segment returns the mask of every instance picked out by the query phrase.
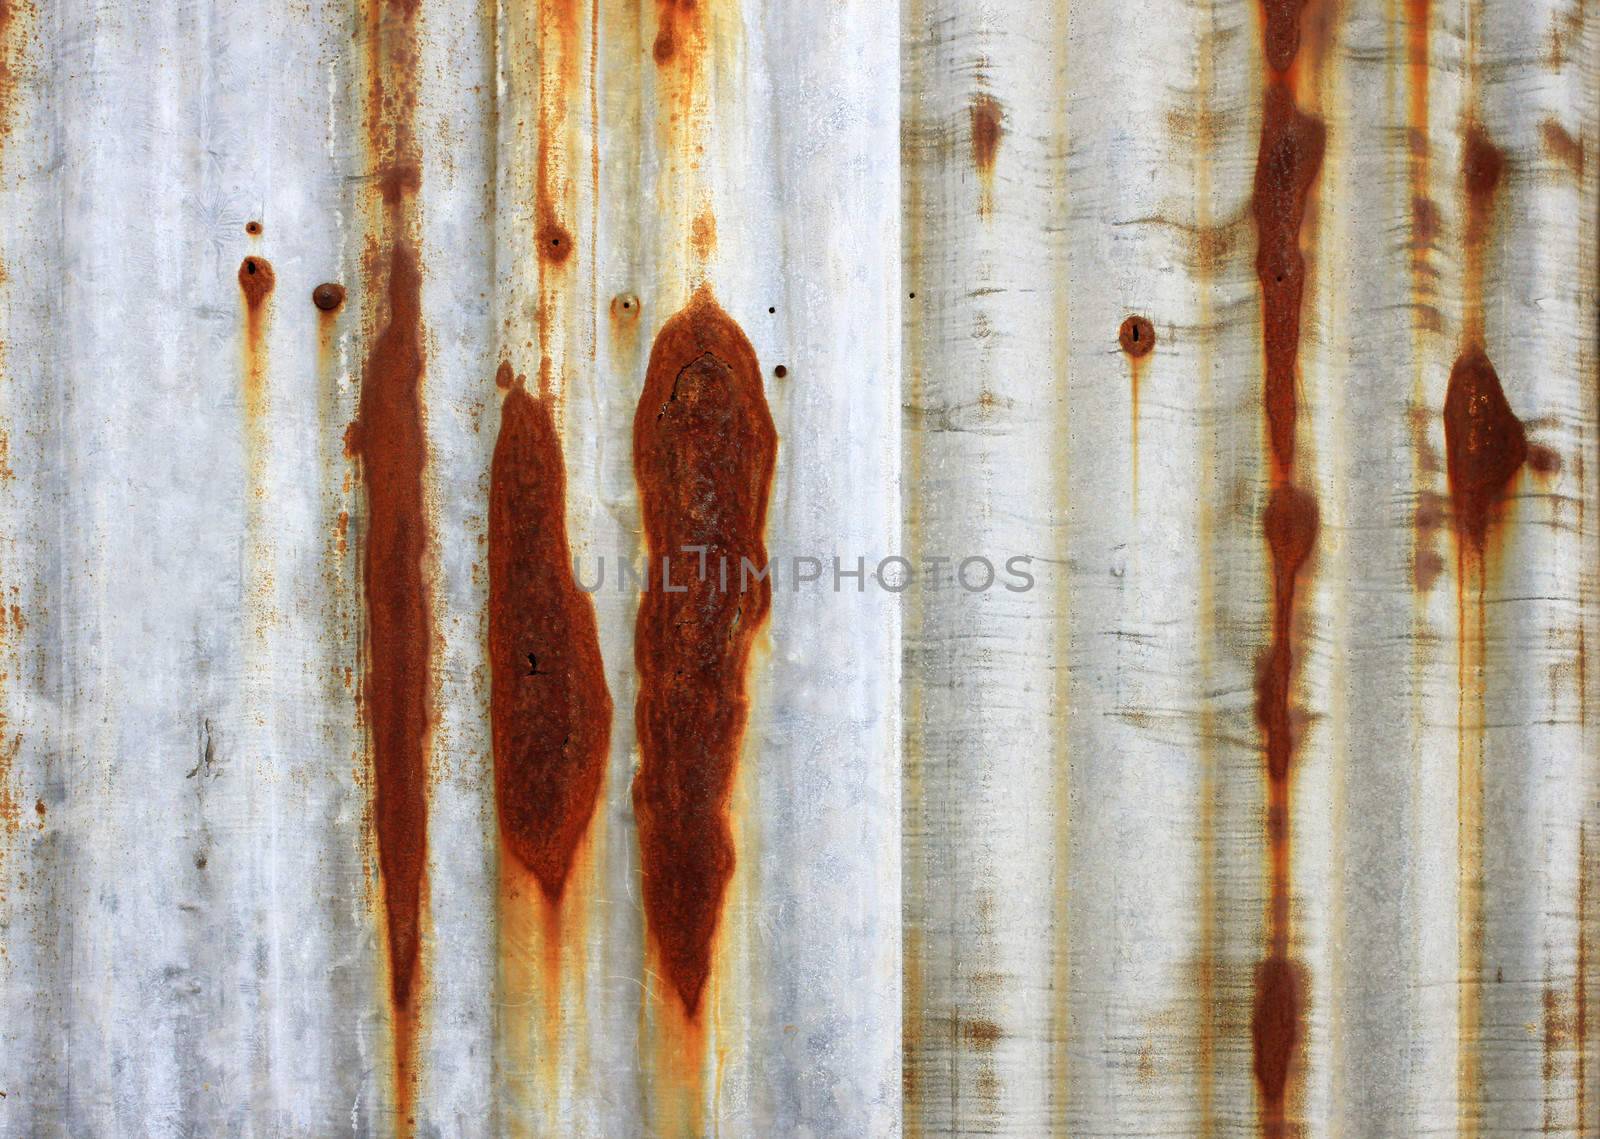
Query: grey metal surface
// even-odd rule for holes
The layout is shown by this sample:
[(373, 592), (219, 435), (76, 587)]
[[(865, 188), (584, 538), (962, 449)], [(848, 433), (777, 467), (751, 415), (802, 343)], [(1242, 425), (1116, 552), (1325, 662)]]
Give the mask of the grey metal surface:
[[(828, 3), (378, 0), (300, 5), (0, 0), (0, 1136), (663, 1135), (1600, 1135), (1599, 991), (1600, 752), (1586, 643), (1599, 640), (1600, 23), (1587, 0), (844, 1)], [(644, 909), (634, 804), (637, 594), (616, 586), (617, 563), (644, 554), (633, 423), (656, 334), (705, 287), (752, 344), (779, 442), (765, 537), (781, 575), (745, 679), (751, 707), (728, 813), (736, 851), (701, 1008), (679, 1004)], [(559, 903), (538, 896), (500, 838), (490, 710), (488, 511), (505, 362), (549, 403), (564, 453), (566, 533), (585, 577), (609, 567), (592, 601), (613, 713), (601, 797)], [(426, 853), (417, 987), (396, 995), (396, 917), (383, 889), (374, 707), (371, 460), (346, 437), (395, 321), (395, 244), (418, 258), (426, 601)], [(1259, 207), (1266, 108), (1276, 82), (1326, 133), (1305, 206), (1292, 465), (1271, 447)], [(1529, 445), (1474, 538), (1475, 500), (1444, 427), (1452, 374), (1479, 339)], [(1315, 498), (1320, 520), (1285, 619), (1264, 512), (1283, 486)], [(1273, 787), (1265, 726), (1279, 697), (1293, 743), (1288, 779)], [(1504, 156), (1476, 225), (1474, 203), (1476, 130)], [(1268, 20), (1299, 28), (1294, 64), (1274, 79)], [(902, 593), (869, 578), (894, 553), (918, 573)], [(240, 268), (264, 260), (276, 284), (252, 309)], [(950, 576), (977, 555), (1002, 576), (975, 592)], [(1128, 317), (1147, 317), (1156, 346), (1118, 344)], [(1288, 688), (1263, 686), (1275, 644), (1287, 646)], [(1268, 798), (1282, 793), (1284, 841), (1274, 862)], [(341, 308), (312, 304), (319, 282), (345, 286)], [(793, 558), (818, 558), (820, 580), (797, 582)], [(571, 251), (548, 255), (552, 217)]]

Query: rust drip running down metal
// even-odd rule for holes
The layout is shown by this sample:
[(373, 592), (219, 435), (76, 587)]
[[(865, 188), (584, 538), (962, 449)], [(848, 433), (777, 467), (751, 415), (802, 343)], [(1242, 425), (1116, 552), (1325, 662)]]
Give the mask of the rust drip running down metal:
[(1319, 176), (1325, 143), (1323, 121), (1298, 107), (1294, 87), (1301, 36), (1300, 19), (1307, 0), (1263, 0), (1263, 50), (1267, 66), (1263, 96), (1261, 136), (1251, 204), (1258, 240), (1256, 269), (1262, 296), (1264, 375), (1263, 399), (1270, 456), (1270, 489), (1262, 523), (1271, 569), (1271, 639), (1256, 668), (1256, 716), (1263, 740), (1267, 787), (1266, 832), (1270, 869), (1265, 955), (1256, 968), (1252, 1022), (1253, 1068), (1260, 1100), (1260, 1126), (1269, 1139), (1293, 1131), (1287, 1117), (1297, 1049), (1304, 1036), (1306, 979), (1304, 967), (1294, 957), (1291, 924), (1291, 793), (1296, 736), (1293, 703), (1296, 608), (1300, 580), (1314, 556), (1320, 516), (1315, 496), (1296, 484), (1297, 382), (1306, 264), (1300, 241), (1309, 195)]
[(698, 21), (697, 6), (709, 0), (656, 0), (658, 32), (651, 51), (656, 64), (664, 67), (676, 62), (686, 55), (693, 56), (698, 50), (701, 33)]
[(421, 261), (415, 245), (415, 198), (421, 182), (420, 152), (414, 128), (419, 48), (416, 16), (420, 0), (366, 0), (367, 95), (366, 132), (378, 201), (364, 267), (364, 294), (372, 300), (377, 331), (362, 369), (356, 419), (348, 434), (348, 451), (360, 460), (366, 503), (362, 580), (365, 609), (365, 672), (361, 696), (370, 735), (374, 825), (387, 946), (395, 1070), (394, 1104), (405, 1132), (414, 1128), (415, 1045), (426, 889), (429, 736), (434, 717), (430, 671), (433, 635), (424, 566), (431, 540), (423, 490), (427, 455), (422, 393), (425, 366)]
[[(1483, 832), (1482, 807), (1485, 754), (1486, 693), (1483, 656), (1486, 639), (1485, 589), (1491, 536), (1506, 496), (1530, 455), (1525, 429), (1511, 407), (1486, 348), (1483, 294), (1485, 251), (1493, 227), (1495, 204), (1506, 171), (1505, 157), (1476, 118), (1470, 116), (1463, 133), (1461, 176), (1465, 204), (1464, 245), (1464, 315), (1461, 351), (1451, 371), (1442, 413), (1457, 558), (1458, 738), (1458, 951), (1462, 981), (1459, 1000), (1458, 1113), (1463, 1131), (1473, 1133), (1481, 1121), (1483, 1094), (1477, 1050), (1482, 1028), (1481, 991), (1484, 971)], [(1468, 601), (1475, 577), (1476, 607)], [(1469, 622), (1468, 612), (1475, 607), (1476, 619)]]
[(1140, 399), (1145, 360), (1155, 347), (1155, 331), (1151, 321), (1140, 315), (1129, 315), (1119, 328), (1119, 344), (1129, 360), (1130, 394), (1130, 422), (1132, 466), (1131, 476), (1132, 498), (1134, 510), (1138, 508)]
[(562, 448), (546, 394), (534, 399), (521, 375), (512, 380), (510, 363), (502, 363), (496, 383), (506, 391), (491, 467), (488, 517), (490, 710), (497, 807), (503, 843), (535, 878), (549, 903), (559, 905), (577, 849), (595, 812), (609, 748), (612, 702), (605, 680), (593, 604), (574, 581), (566, 525), (566, 476)]
[[(726, 889), (736, 861), (727, 811), (747, 717), (746, 672), (752, 644), (770, 611), (770, 579), (744, 581), (740, 573), (743, 558), (759, 569), (766, 564), (764, 529), (778, 443), (754, 350), (742, 331), (704, 286), (660, 330), (653, 345), (634, 425), (633, 450), (651, 578), (638, 615), (635, 654), (641, 680), (636, 715), (642, 762), (632, 792), (640, 839), (645, 915), (665, 975), (691, 1020), (698, 1015)], [(729, 566), (728, 587), (722, 587), (722, 566)]]
[(244, 403), (251, 425), (251, 436), (248, 444), (252, 468), (259, 461), (264, 442), (258, 438), (265, 388), (264, 334), (269, 298), (275, 286), (275, 275), (271, 264), (264, 258), (252, 255), (243, 259), (236, 275), (245, 307), (245, 352)]
[(980, 92), (973, 96), (969, 109), (972, 162), (980, 180), (978, 213), (980, 217), (987, 218), (991, 215), (993, 206), (994, 174), (995, 162), (1004, 131), (1004, 116), (1002, 103), (991, 94)]

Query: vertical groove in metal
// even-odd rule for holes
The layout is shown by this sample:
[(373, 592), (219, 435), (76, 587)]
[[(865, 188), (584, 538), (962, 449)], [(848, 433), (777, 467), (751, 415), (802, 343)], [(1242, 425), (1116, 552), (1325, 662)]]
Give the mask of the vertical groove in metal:
[[(0, 1135), (1600, 1135), (1599, 694), (1586, 647), (1600, 639), (1600, 22), (1586, 0), (1080, 0), (759, 5), (740, 0), (317, 0), (309, 6), (0, 1)], [(769, 410), (777, 443), (762, 540), (777, 569), (765, 625), (698, 609), (651, 643), (639, 624), (644, 506), (698, 527), (697, 509), (754, 509), (766, 433), (693, 444), (740, 486), (691, 494), (662, 476), (680, 459), (633, 446), (648, 370), (656, 387)], [(749, 704), (741, 739), (695, 766), (696, 736), (643, 757), (638, 726), (684, 693), (648, 668), (691, 666), (698, 643), (751, 641), (696, 723)], [(641, 836), (635, 776), (665, 754), (688, 815)], [(719, 887), (674, 912), (649, 874)], [(564, 709), (537, 702), (541, 660), (563, 674)], [(536, 778), (505, 794), (508, 755)]]

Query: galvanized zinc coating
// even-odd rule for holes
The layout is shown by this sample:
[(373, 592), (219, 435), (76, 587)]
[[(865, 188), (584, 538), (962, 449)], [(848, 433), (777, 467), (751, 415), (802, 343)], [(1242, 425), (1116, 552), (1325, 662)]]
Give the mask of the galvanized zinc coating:
[(0, 1135), (1599, 1135), (1600, 742), (1586, 645), (1600, 637), (1600, 21), (1590, 0), (856, 0), (763, 6), (746, 0), (316, 0), (300, 5), (0, 0)]

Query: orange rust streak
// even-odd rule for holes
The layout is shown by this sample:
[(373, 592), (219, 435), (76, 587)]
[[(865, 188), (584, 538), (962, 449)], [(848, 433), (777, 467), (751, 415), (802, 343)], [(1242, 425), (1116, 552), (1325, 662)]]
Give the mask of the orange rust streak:
[[(654, 343), (634, 424), (633, 449), (651, 576), (638, 616), (635, 653), (641, 681), (636, 714), (642, 761), (632, 793), (640, 835), (644, 910), (665, 971), (689, 1018), (695, 1020), (711, 966), (712, 946), (735, 856), (727, 810), (748, 710), (745, 677), (752, 642), (771, 609), (770, 581), (739, 582), (740, 559), (765, 567), (764, 527), (778, 444), (754, 351), (742, 331), (703, 286), (683, 310), (665, 323)], [(719, 568), (725, 557), (730, 567), (730, 586), (721, 588)], [(704, 546), (707, 572), (701, 577), (699, 554), (682, 548)]]
[(1134, 315), (1126, 317), (1119, 330), (1119, 342), (1124, 353), (1129, 357), (1130, 373), (1130, 422), (1132, 461), (1132, 497), (1135, 511), (1138, 505), (1140, 398), (1144, 366), (1143, 361), (1155, 347), (1155, 332), (1152, 323), (1143, 316)]
[(267, 305), (267, 301), (275, 285), (275, 275), (269, 262), (258, 256), (249, 256), (241, 262), (237, 277), (245, 307), (245, 345), (246, 349), (245, 402), (247, 412), (253, 420), (261, 412), (264, 378), (264, 362), (261, 358)]
[(1267, 1136), (1285, 1135), (1294, 1055), (1304, 1034), (1305, 969), (1292, 958), (1290, 842), (1292, 766), (1296, 744), (1292, 708), (1296, 603), (1299, 581), (1315, 552), (1320, 515), (1315, 496), (1295, 484), (1295, 457), (1298, 422), (1298, 362), (1306, 268), (1300, 240), (1308, 199), (1320, 172), (1325, 144), (1324, 122), (1298, 107), (1293, 87), (1301, 36), (1300, 17), (1307, 0), (1263, 0), (1263, 50), (1268, 68), (1263, 95), (1261, 134), (1251, 204), (1257, 232), (1256, 272), (1261, 286), (1264, 371), (1263, 402), (1270, 455), (1270, 491), (1262, 522), (1272, 574), (1271, 640), (1257, 665), (1256, 716), (1263, 739), (1267, 786), (1266, 832), (1270, 871), (1266, 954), (1256, 967), (1252, 1021), (1253, 1070), (1260, 1096), (1260, 1125)]
[(503, 840), (514, 855), (535, 877), (548, 901), (559, 904), (577, 851), (595, 810), (608, 755), (612, 702), (605, 681), (593, 605), (574, 582), (565, 522), (565, 462), (548, 401), (531, 397), (522, 381), (508, 385), (491, 466), (488, 527), (491, 724), (498, 812)]
[(972, 161), (980, 180), (979, 215), (987, 218), (992, 211), (994, 167), (1000, 143), (1004, 133), (1002, 104), (991, 94), (980, 92), (972, 97), (969, 108)]
[(709, 0), (656, 0), (657, 18), (657, 34), (652, 51), (653, 57), (658, 66), (664, 67), (675, 63), (686, 62), (691, 64), (703, 45), (703, 32), (700, 22), (699, 7)]

